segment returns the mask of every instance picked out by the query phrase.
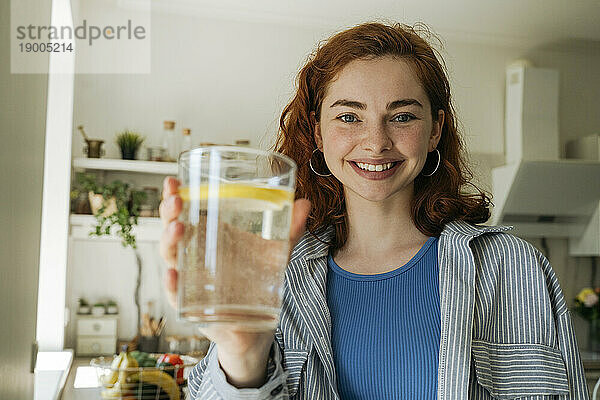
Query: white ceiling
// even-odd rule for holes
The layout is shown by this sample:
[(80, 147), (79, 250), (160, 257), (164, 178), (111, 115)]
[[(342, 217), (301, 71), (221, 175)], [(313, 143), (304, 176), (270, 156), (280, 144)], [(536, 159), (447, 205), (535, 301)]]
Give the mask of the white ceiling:
[[(397, 0), (254, 0), (152, 0), (153, 11), (191, 15), (213, 18), (293, 25), (320, 30), (335, 30), (368, 20), (380, 19), (410, 23), (422, 21), (446, 39), (513, 45), (531, 46), (564, 44), (600, 48), (600, 0)], [(124, 4), (150, 0), (119, 0)]]

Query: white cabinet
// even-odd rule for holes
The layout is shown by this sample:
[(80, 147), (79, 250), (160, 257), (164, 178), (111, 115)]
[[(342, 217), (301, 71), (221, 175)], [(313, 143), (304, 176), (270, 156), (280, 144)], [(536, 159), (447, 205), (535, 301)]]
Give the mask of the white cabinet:
[(77, 324), (77, 344), (76, 351), (78, 356), (85, 355), (111, 355), (116, 352), (117, 338), (117, 325), (118, 317), (114, 315), (106, 316), (92, 316), (78, 315)]
[(505, 120), (506, 164), (518, 163), (522, 160), (532, 161), (549, 160), (559, 160), (559, 123), (558, 118), (559, 74), (557, 70), (536, 68), (522, 64), (508, 66), (506, 73)]

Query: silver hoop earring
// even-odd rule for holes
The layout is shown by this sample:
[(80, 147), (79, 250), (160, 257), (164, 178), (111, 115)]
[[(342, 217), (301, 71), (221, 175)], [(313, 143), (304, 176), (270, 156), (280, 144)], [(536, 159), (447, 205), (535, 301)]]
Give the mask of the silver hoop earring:
[(441, 160), (441, 155), (438, 149), (437, 148), (433, 149), (437, 152), (438, 158), (437, 164), (434, 170), (429, 174), (422, 174), (422, 176), (429, 177), (433, 175), (437, 170), (440, 164)]
[(319, 149), (317, 148), (318, 149), (314, 149), (309, 160), (310, 170), (311, 168), (312, 172), (319, 176), (324, 177), (328, 177), (333, 175), (331, 173), (327, 174), (322, 174), (316, 171), (313, 166), (312, 163), (312, 158), (314, 155)]

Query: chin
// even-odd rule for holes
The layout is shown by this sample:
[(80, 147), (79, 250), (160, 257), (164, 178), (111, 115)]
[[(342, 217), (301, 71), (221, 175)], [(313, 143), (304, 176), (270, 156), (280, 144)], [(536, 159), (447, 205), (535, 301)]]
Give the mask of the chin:
[(363, 199), (372, 202), (382, 202), (388, 199), (393, 196), (394, 192), (378, 192), (370, 190), (357, 190), (351, 189), (353, 192)]
[(365, 186), (353, 185), (355, 187), (343, 185), (349, 190), (361, 198), (368, 201), (377, 203), (386, 201), (396, 197), (404, 197), (403, 194), (408, 190), (412, 192), (414, 190), (412, 184), (406, 185), (402, 185), (398, 182), (389, 182), (385, 183), (381, 182), (383, 184), (375, 185), (363, 185)]

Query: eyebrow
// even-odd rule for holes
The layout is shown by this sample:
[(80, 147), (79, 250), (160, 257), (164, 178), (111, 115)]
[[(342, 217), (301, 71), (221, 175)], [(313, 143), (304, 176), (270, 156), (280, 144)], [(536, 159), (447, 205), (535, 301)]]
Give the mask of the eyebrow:
[[(423, 108), (422, 104), (418, 100), (411, 98), (396, 100), (387, 104), (386, 109), (389, 110), (410, 105), (415, 105), (419, 107)], [(341, 99), (334, 102), (330, 107), (331, 108), (338, 106), (344, 106), (357, 109), (364, 110), (367, 108), (366, 104), (356, 101), (344, 99)]]

